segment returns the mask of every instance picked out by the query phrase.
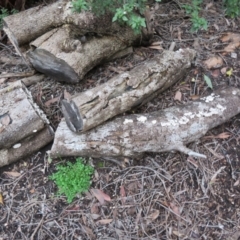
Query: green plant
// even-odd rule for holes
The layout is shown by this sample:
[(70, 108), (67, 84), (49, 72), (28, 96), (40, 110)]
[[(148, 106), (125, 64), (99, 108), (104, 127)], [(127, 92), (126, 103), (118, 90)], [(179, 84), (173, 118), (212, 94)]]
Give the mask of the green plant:
[[(148, 0), (93, 0), (89, 1), (85, 0), (76, 0), (74, 1), (73, 2), (73, 10), (77, 12), (85, 11), (90, 10), (95, 14), (98, 15), (102, 15), (106, 13), (110, 13), (114, 15), (112, 21), (116, 21), (121, 24), (125, 24), (129, 26), (133, 29), (136, 34), (140, 33), (141, 27), (146, 27), (145, 19), (137, 14), (138, 11), (141, 14), (143, 14), (146, 8), (146, 1)], [(160, 2), (160, 0), (156, 1)]]
[(181, 6), (185, 9), (186, 13), (190, 15), (191, 17), (192, 26), (191, 29), (192, 32), (195, 32), (201, 29), (207, 30), (208, 25), (206, 19), (199, 16), (199, 12), (201, 9), (200, 4), (201, 6), (202, 0), (192, 0), (192, 5), (188, 5), (188, 4)]
[(90, 182), (94, 169), (92, 166), (88, 165), (84, 165), (83, 161), (85, 160), (81, 158), (77, 158), (75, 163), (67, 162), (67, 164), (65, 165), (58, 165), (57, 168), (57, 172), (51, 175), (49, 178), (55, 182), (58, 187), (58, 193), (59, 195), (63, 194), (66, 195), (68, 204), (69, 203), (71, 203), (74, 197), (78, 194), (84, 193), (85, 192), (89, 189), (91, 182)]
[(12, 9), (10, 12), (8, 9), (4, 8), (0, 8), (0, 28), (4, 27), (3, 26), (3, 18), (4, 18), (12, 14), (14, 14), (18, 12), (16, 9)]
[(223, 0), (224, 5), (226, 9), (226, 15), (232, 18), (239, 16), (240, 16), (240, 0)]

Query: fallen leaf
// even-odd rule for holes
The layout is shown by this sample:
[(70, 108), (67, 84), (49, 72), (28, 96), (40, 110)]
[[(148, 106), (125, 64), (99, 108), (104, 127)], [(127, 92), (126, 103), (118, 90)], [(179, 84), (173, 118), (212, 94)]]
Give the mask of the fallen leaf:
[(232, 74), (233, 70), (231, 67), (227, 72), (226, 70), (226, 74), (229, 78)]
[(157, 46), (163, 43), (162, 41), (157, 41), (155, 42), (154, 42), (150, 45), (153, 46)]
[(35, 191), (35, 189), (33, 188), (29, 190), (30, 193), (34, 193)]
[(236, 48), (240, 47), (240, 34), (236, 33), (232, 33), (228, 32), (229, 33), (224, 34), (222, 38), (221, 39), (222, 42), (230, 42), (229, 45), (226, 46), (223, 50), (223, 51), (228, 52), (233, 52)]
[(126, 200), (126, 194), (125, 189), (123, 185), (120, 186), (120, 190), (121, 200), (122, 204), (125, 204)]
[(177, 206), (172, 202), (169, 203), (171, 210), (172, 208), (172, 210), (176, 215), (180, 216), (180, 214), (179, 207)]
[(205, 136), (202, 138), (207, 139), (225, 139), (230, 137), (231, 135), (232, 134), (228, 132), (225, 132), (221, 133), (215, 136), (215, 135)]
[(91, 229), (84, 225), (82, 225), (82, 227), (87, 235), (91, 238), (89, 239), (96, 239), (96, 237)]
[(221, 171), (225, 169), (226, 167), (227, 166), (222, 166), (212, 177), (209, 184), (212, 184), (216, 181), (217, 175), (221, 173)]
[(4, 173), (8, 175), (10, 177), (19, 177), (21, 174), (18, 172), (14, 172), (8, 171), (10, 172), (6, 171)]
[(103, 225), (111, 223), (113, 220), (114, 219), (100, 219), (102, 220), (97, 220), (99, 221), (95, 222)]
[(238, 186), (240, 182), (239, 178), (233, 185), (234, 186)]
[(178, 231), (173, 230), (173, 234), (179, 237), (184, 237), (184, 234), (183, 234)]
[(208, 69), (217, 68), (221, 67), (223, 65), (223, 61), (221, 57), (217, 56), (216, 56), (209, 58), (210, 59), (204, 61), (203, 63), (205, 64)]
[(0, 121), (2, 125), (7, 126), (11, 123), (11, 119), (8, 113), (6, 113), (0, 116)]
[(197, 100), (201, 97), (198, 95), (192, 95), (191, 94), (190, 99), (195, 100)]
[(211, 75), (215, 78), (219, 77), (220, 74), (220, 70), (218, 69), (213, 69), (215, 70), (211, 71)]
[(91, 213), (94, 214), (98, 214), (99, 213), (99, 209), (98, 206), (99, 208), (99, 203), (96, 203), (92, 205), (90, 211), (91, 209)]
[(44, 103), (45, 106), (48, 107), (52, 104), (59, 101), (60, 99), (60, 97), (55, 97), (57, 98), (53, 98), (49, 100)]
[(0, 193), (0, 204), (4, 204), (3, 199), (2, 193)]
[(178, 90), (175, 94), (174, 99), (175, 100), (181, 101), (182, 99), (182, 93), (179, 91)]
[(227, 70), (227, 67), (225, 67), (220, 70), (223, 75), (225, 75)]
[(149, 46), (148, 48), (159, 50), (163, 50), (163, 47), (161, 46)]
[(96, 197), (101, 204), (102, 205), (104, 204), (104, 200), (108, 201), (112, 201), (111, 200), (110, 196), (101, 191), (102, 190), (96, 189), (91, 189), (91, 193)]
[(91, 214), (92, 219), (96, 220), (100, 218), (102, 216), (98, 214)]
[(152, 213), (147, 216), (148, 222), (148, 224), (152, 222), (158, 218), (159, 214), (159, 210), (157, 210), (155, 209)]
[(69, 100), (71, 99), (71, 95), (65, 88), (64, 93), (64, 99)]
[(206, 75), (204, 75), (204, 79), (207, 84), (209, 88), (213, 89), (212, 83), (210, 78)]

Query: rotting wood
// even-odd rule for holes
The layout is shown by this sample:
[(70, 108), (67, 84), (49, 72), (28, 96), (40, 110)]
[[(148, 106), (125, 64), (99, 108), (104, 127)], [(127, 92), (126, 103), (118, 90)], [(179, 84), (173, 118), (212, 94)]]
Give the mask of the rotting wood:
[[(149, 37), (152, 33), (145, 31), (147, 35), (135, 34), (131, 28), (126, 26), (123, 27), (112, 21), (112, 16), (108, 15), (97, 17), (89, 12), (75, 13), (72, 11), (71, 2), (65, 1), (59, 1), (48, 6), (32, 8), (22, 12), (4, 18), (4, 30), (17, 51), (25, 61), (28, 59), (35, 69), (53, 78), (58, 81), (77, 83), (83, 78), (86, 73), (97, 65), (129, 51), (129, 47), (136, 43), (140, 44), (144, 39)], [(27, 59), (21, 52), (21, 45), (30, 44), (32, 50), (27, 53)], [(20, 29), (19, 24), (24, 21), (25, 22)]]
[(7, 83), (3, 89), (0, 89), (0, 150), (1, 154), (0, 159), (0, 166), (6, 165), (39, 149), (47, 144), (52, 141), (53, 137), (53, 132), (45, 115), (33, 101), (30, 93), (22, 83), (20, 80), (12, 83)]
[[(76, 105), (82, 117), (81, 124), (73, 122), (79, 118), (77, 113), (76, 117), (70, 116), (64, 110), (63, 112), (68, 125), (72, 131), (81, 132), (91, 129), (113, 117), (150, 100), (184, 77), (191, 65), (195, 57), (196, 53), (194, 50), (189, 49), (186, 49), (175, 52), (169, 51), (165, 51), (161, 54), (157, 55), (152, 59), (146, 61), (140, 64), (128, 72), (125, 72), (114, 77), (104, 84), (92, 89), (88, 90), (73, 97), (72, 100)], [(69, 110), (71, 107), (69, 103)]]
[(87, 157), (128, 156), (135, 157), (144, 152), (154, 152), (179, 151), (192, 156), (201, 157), (207, 157), (204, 155), (196, 152), (186, 147), (186, 144), (193, 142), (205, 135), (207, 131), (227, 121), (232, 117), (240, 113), (240, 89), (230, 87), (230, 88), (213, 93), (206, 97), (202, 98), (198, 101), (192, 102), (186, 105), (172, 107), (164, 110), (146, 114), (137, 114), (120, 117), (115, 119), (85, 133), (79, 135), (69, 130), (65, 123), (62, 121), (59, 126), (55, 135), (54, 143), (51, 150), (51, 157), (83, 156)]

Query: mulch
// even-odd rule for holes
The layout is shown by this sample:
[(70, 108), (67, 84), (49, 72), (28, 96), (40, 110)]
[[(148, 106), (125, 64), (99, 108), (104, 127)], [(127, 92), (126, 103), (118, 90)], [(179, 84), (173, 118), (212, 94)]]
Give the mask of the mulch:
[[(240, 115), (237, 115), (228, 122), (209, 131), (203, 138), (189, 146), (195, 151), (205, 154), (208, 158), (204, 159), (192, 158), (178, 152), (158, 153), (146, 153), (142, 158), (136, 159), (125, 158), (121, 160), (124, 166), (120, 166), (111, 161), (104, 159), (89, 159), (90, 163), (94, 166), (95, 172), (92, 181), (91, 190), (82, 196), (77, 196), (71, 204), (67, 203), (65, 196), (56, 196), (57, 189), (55, 184), (48, 178), (56, 169), (56, 164), (64, 163), (67, 159), (48, 159), (47, 152), (52, 146), (47, 146), (39, 152), (27, 158), (0, 169), (0, 240), (16, 239), (37, 239), (41, 240), (58, 239), (163, 239), (218, 239), (235, 240), (240, 239), (240, 152), (239, 144), (240, 136)], [(143, 106), (130, 112), (150, 112), (163, 109), (175, 105), (182, 105), (213, 92), (204, 79), (204, 75), (209, 77), (213, 86), (213, 90), (225, 88), (229, 86), (240, 87), (240, 47), (229, 53), (221, 50), (230, 45), (229, 41), (222, 41), (226, 33), (239, 33), (240, 18), (232, 19), (225, 17), (221, 1), (213, 1), (210, 6), (209, 1), (204, 1), (201, 15), (207, 19), (209, 26), (207, 31), (203, 30), (194, 33), (190, 32), (191, 24), (190, 18), (186, 17), (177, 0), (165, 3), (151, 5), (155, 16), (154, 25), (157, 31), (152, 40), (157, 49), (147, 46), (135, 48), (133, 53), (127, 57), (107, 63), (94, 69), (85, 77), (84, 81), (76, 85), (70, 85), (58, 83), (46, 77), (43, 81), (29, 88), (35, 101), (44, 111), (50, 120), (53, 127), (56, 128), (62, 116), (59, 106), (59, 99), (67, 92), (72, 95), (103, 83), (120, 72), (128, 70), (165, 49), (169, 48), (174, 41), (176, 50), (180, 48), (195, 48), (199, 54), (187, 76), (162, 94)], [(211, 69), (204, 62), (212, 57), (219, 57), (223, 60), (220, 66)], [(11, 45), (1, 44), (2, 49), (0, 55), (16, 56)], [(1, 72), (10, 72), (19, 71), (18, 66), (10, 66), (5, 64), (0, 67)], [(97, 197), (102, 197), (106, 201), (100, 202)]]

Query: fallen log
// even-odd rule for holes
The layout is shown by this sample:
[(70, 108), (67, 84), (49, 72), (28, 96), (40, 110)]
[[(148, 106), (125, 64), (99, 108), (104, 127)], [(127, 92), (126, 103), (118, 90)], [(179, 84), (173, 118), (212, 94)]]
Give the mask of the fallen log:
[(22, 83), (21, 81), (17, 81), (12, 83), (8, 83), (3, 89), (0, 89), (0, 166), (6, 165), (40, 149), (42, 147), (52, 141), (53, 137), (53, 132), (45, 115), (33, 101), (30, 93)]
[[(18, 53), (27, 62), (28, 59), (36, 70), (49, 76), (59, 81), (73, 83), (79, 82), (87, 72), (99, 64), (110, 59), (123, 52), (127, 52), (127, 49), (134, 44), (139, 43), (149, 37), (147, 32), (144, 36), (140, 34), (135, 34), (132, 29), (126, 26), (123, 27), (112, 21), (112, 16), (108, 15), (97, 17), (90, 12), (74, 13), (72, 10), (71, 2), (65, 1), (59, 1), (50, 5), (42, 7), (42, 6), (29, 9), (25, 11), (4, 18), (4, 30)], [(21, 54), (21, 46), (28, 44), (33, 48), (27, 53), (27, 60), (25, 54)]]
[[(184, 49), (176, 52), (166, 51), (156, 56), (152, 59), (148, 60), (132, 69), (131, 71), (122, 73), (114, 77), (104, 84), (74, 96), (72, 99), (73, 104), (66, 105), (65, 101), (62, 108), (66, 121), (61, 124), (67, 123), (70, 129), (75, 132), (82, 132), (91, 129), (111, 118), (117, 115), (125, 112), (150, 100), (184, 77), (191, 65), (191, 62), (195, 59), (196, 51), (189, 49)], [(71, 111), (74, 106), (79, 110), (80, 114), (73, 116), (75, 109)]]
[(146, 114), (137, 114), (120, 117), (115, 119), (85, 133), (78, 135), (68, 129), (65, 123), (62, 121), (59, 126), (55, 135), (54, 143), (51, 150), (51, 157), (81, 156), (90, 157), (95, 157), (128, 156), (135, 157), (144, 152), (156, 152), (179, 151), (192, 156), (201, 157), (206, 157), (205, 155), (197, 153), (186, 147), (186, 144), (193, 142), (204, 136), (207, 131), (227, 121), (240, 112), (240, 90), (232, 87), (212, 94), (199, 100), (183, 106), (176, 106), (164, 110)]

